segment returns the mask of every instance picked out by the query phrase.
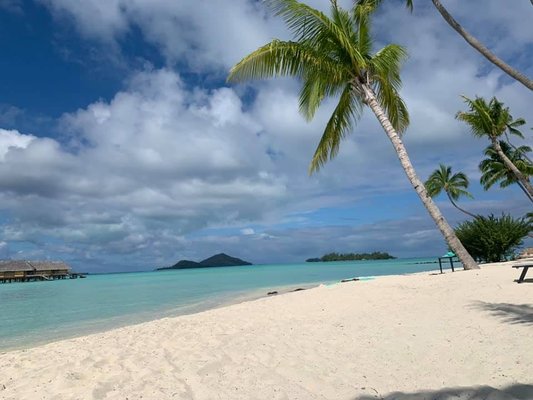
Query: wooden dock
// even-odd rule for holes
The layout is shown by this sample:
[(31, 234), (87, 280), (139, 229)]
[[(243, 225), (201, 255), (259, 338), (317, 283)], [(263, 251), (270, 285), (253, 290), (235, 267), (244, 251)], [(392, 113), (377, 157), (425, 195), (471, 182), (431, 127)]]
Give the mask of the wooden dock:
[(6, 283), (25, 282), (48, 281), (68, 279), (86, 278), (86, 274), (74, 273), (64, 275), (44, 275), (38, 274), (19, 277), (0, 277), (0, 283)]

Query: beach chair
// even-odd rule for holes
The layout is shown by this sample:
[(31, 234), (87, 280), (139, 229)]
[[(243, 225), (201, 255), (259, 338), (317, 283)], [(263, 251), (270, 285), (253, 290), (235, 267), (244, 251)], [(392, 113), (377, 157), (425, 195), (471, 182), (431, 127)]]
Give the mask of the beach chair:
[(516, 283), (520, 283), (524, 282), (526, 276), (529, 268), (533, 266), (533, 248), (526, 248), (520, 255), (516, 264), (511, 267), (518, 269), (523, 268), (519, 277)]

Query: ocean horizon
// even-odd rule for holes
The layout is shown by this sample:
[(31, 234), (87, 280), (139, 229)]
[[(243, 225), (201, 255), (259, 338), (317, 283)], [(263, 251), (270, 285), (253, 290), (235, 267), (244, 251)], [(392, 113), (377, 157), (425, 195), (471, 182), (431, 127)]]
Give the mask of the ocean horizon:
[(406, 259), (279, 264), (138, 272), (99, 274), (91, 274), (85, 279), (5, 284), (0, 285), (0, 301), (2, 305), (2, 321), (0, 325), (0, 351), (27, 348), (63, 339), (70, 338), (161, 318), (200, 312), (224, 305), (265, 296), (271, 291), (285, 291), (297, 288), (336, 283), (342, 279), (406, 274), (439, 269), (434, 258), (412, 258)]

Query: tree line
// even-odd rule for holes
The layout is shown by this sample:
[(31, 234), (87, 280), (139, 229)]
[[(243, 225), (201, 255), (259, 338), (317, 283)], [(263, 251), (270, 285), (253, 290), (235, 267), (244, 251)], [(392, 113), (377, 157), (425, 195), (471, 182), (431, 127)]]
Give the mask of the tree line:
[(311, 258), (306, 260), (306, 262), (320, 262), (343, 261), (370, 260), (378, 260), (395, 259), (395, 257), (386, 252), (381, 252), (378, 251), (370, 253), (342, 253), (332, 252), (325, 255), (319, 258)]

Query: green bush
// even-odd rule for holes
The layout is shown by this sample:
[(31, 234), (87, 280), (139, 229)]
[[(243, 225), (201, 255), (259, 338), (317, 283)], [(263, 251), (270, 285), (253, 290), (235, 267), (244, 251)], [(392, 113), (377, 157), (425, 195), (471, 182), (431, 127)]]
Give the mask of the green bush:
[(455, 230), (457, 236), (469, 253), (476, 259), (480, 261), (491, 262), (503, 261), (510, 257), (516, 248), (522, 244), (522, 240), (531, 230), (531, 222), (525, 218), (516, 219), (510, 216), (505, 214), (498, 218), (491, 215), (487, 217), (479, 216), (473, 220), (461, 223)]

